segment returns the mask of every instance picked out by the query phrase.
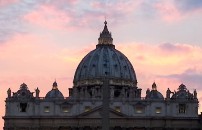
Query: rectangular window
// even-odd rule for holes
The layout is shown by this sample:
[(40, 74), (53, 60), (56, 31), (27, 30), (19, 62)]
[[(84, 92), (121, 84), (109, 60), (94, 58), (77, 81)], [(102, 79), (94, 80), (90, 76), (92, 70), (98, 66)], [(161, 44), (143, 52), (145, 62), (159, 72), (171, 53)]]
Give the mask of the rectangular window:
[(62, 106), (62, 112), (67, 113), (69, 112), (69, 108), (66, 106)]
[(183, 113), (182, 114), (186, 113), (186, 104), (179, 104), (179, 113)]
[(161, 107), (156, 107), (155, 113), (158, 114), (162, 113), (161, 112)]
[(51, 112), (50, 111), (50, 107), (49, 106), (45, 106), (44, 108), (44, 112), (47, 113)]
[(116, 106), (115, 109), (116, 110), (114, 111), (121, 112), (120, 106)]
[(144, 107), (142, 106), (136, 106), (135, 108), (135, 112), (138, 114), (144, 113)]
[(87, 112), (91, 110), (91, 107), (89, 106), (85, 106), (85, 112)]
[(27, 108), (27, 103), (20, 103), (20, 112), (26, 112)]

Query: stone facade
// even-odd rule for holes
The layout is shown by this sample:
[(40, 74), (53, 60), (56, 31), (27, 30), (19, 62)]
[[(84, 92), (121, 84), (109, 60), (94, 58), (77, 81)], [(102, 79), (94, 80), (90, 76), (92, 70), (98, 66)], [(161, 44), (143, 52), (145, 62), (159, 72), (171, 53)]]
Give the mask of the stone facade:
[[(127, 58), (114, 47), (113, 40), (107, 28), (107, 22), (98, 40), (98, 44), (96, 49), (88, 54), (80, 63), (76, 71), (73, 83), (75, 83), (73, 87), (69, 89), (69, 97), (64, 97), (62, 93), (60, 92), (56, 81), (53, 83), (52, 90), (47, 93), (45, 97), (40, 97), (40, 91), (38, 87), (33, 93), (29, 90), (27, 85), (23, 83), (18, 91), (12, 93), (10, 88), (7, 92), (8, 96), (6, 99), (6, 110), (5, 115), (3, 118), (5, 122), (4, 125), (4, 130), (102, 130), (161, 130), (200, 130), (202, 126), (202, 119), (201, 115), (198, 115), (198, 105), (197, 92), (195, 89), (191, 94), (184, 84), (181, 84), (178, 88), (178, 90), (173, 92), (168, 88), (165, 94), (166, 98), (158, 91), (156, 83), (151, 84), (151, 89), (146, 90), (146, 97), (141, 97), (141, 90), (143, 89), (137, 87), (137, 81), (135, 73), (131, 64)], [(98, 58), (100, 60), (94, 60), (94, 57)], [(90, 69), (94, 66), (94, 70)], [(97, 55), (99, 52), (101, 56)]]
[[(102, 121), (102, 108), (103, 98), (98, 96), (85, 96), (80, 97), (73, 95), (69, 97), (65, 98), (44, 98), (33, 96), (33, 92), (30, 92), (26, 84), (22, 84), (19, 91), (15, 93), (6, 99), (6, 113), (4, 117), (5, 123), (4, 129), (7, 130), (51, 130), (62, 130), (82, 128), (85, 129), (101, 129)], [(109, 102), (109, 109), (110, 127), (113, 127), (115, 129), (122, 129), (124, 128), (133, 130), (136, 129), (162, 129), (166, 128), (172, 129), (177, 128), (192, 129), (192, 130), (200, 128), (198, 113), (198, 102), (197, 98), (172, 98), (160, 99), (138, 98), (129, 98), (130, 96), (123, 98), (122, 96), (118, 97), (110, 97)], [(178, 93), (183, 90), (179, 90), (175, 93)], [(109, 92), (113, 92), (112, 88)], [(98, 93), (97, 93), (99, 95), (103, 95)]]

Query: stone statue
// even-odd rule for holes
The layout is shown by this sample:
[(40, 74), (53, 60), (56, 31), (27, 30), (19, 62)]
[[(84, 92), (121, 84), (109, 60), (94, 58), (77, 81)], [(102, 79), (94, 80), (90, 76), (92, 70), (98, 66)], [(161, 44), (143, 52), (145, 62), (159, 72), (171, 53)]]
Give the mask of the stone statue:
[(148, 88), (146, 92), (146, 97), (148, 97), (150, 93), (150, 89)]
[(10, 87), (7, 91), (8, 98), (12, 97), (11, 96), (11, 91)]
[(173, 93), (172, 91), (173, 95), (172, 98), (174, 98), (174, 99), (177, 97), (175, 89)]
[(195, 88), (194, 93), (194, 99), (197, 99), (197, 92)]
[(166, 98), (169, 99), (170, 97), (171, 92), (169, 88), (168, 88), (166, 92)]
[(39, 91), (38, 86), (36, 90), (35, 88), (36, 96), (36, 98), (39, 98), (40, 89)]

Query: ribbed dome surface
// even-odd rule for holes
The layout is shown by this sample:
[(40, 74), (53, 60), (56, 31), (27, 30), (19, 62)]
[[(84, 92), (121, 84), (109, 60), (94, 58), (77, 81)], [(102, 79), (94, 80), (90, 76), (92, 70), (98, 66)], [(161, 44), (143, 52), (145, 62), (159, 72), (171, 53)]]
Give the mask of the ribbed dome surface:
[(53, 84), (53, 86), (52, 90), (47, 93), (45, 97), (46, 98), (64, 98), (63, 94), (59, 91), (58, 86), (56, 80)]
[(108, 30), (107, 26), (107, 22), (105, 20), (104, 24), (105, 24), (103, 31), (100, 33), (100, 37), (98, 39), (98, 43), (95, 50), (92, 51), (87, 54), (82, 60), (78, 66), (74, 76), (74, 86), (89, 85), (103, 84), (102, 83), (104, 77), (109, 79), (111, 85), (119, 85), (136, 86), (137, 82), (135, 72), (133, 68), (133, 67), (128, 59), (124, 54), (117, 50), (116, 50), (114, 45), (113, 44), (113, 37), (112, 39), (111, 34)]
[(79, 64), (74, 77), (74, 83), (84, 80), (96, 79), (100, 79), (105, 76), (106, 76), (111, 79), (116, 79), (127, 80), (135, 83), (136, 81), (136, 76), (133, 67), (127, 57), (119, 51), (115, 49), (113, 45), (97, 45), (97, 48), (86, 55), (80, 63), (81, 64)]
[(98, 43), (95, 50), (92, 51), (85, 56), (79, 64), (75, 73), (74, 80), (74, 85), (76, 86), (87, 85), (91, 85), (102, 84), (103, 79), (104, 77), (109, 79), (111, 85), (121, 85), (136, 86), (137, 82), (135, 73), (133, 67), (127, 57), (119, 51), (115, 49), (115, 47), (113, 44), (113, 37), (112, 39), (111, 34), (108, 30), (107, 26), (107, 22), (105, 20), (104, 24), (105, 24), (103, 31), (100, 33), (100, 37), (98, 39)]
[(64, 98), (63, 94), (57, 89), (53, 89), (47, 93), (45, 97), (46, 98)]
[(157, 90), (153, 90), (148, 94), (150, 95), (147, 95), (146, 99), (164, 99), (163, 95), (159, 92)]

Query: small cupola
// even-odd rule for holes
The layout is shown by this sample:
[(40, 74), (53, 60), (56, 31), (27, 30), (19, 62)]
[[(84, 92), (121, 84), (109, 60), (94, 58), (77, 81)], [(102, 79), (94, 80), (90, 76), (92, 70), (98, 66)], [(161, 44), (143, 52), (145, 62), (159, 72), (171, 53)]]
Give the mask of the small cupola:
[(146, 99), (148, 99), (157, 100), (155, 99), (160, 100), (158, 99), (163, 100), (164, 99), (163, 95), (157, 90), (157, 86), (155, 82), (152, 84), (152, 89), (150, 92), (149, 89), (146, 91)]
[(49, 98), (64, 98), (63, 94), (59, 91), (58, 86), (56, 81), (55, 81), (52, 86), (52, 90), (47, 93), (45, 97), (46, 99)]

